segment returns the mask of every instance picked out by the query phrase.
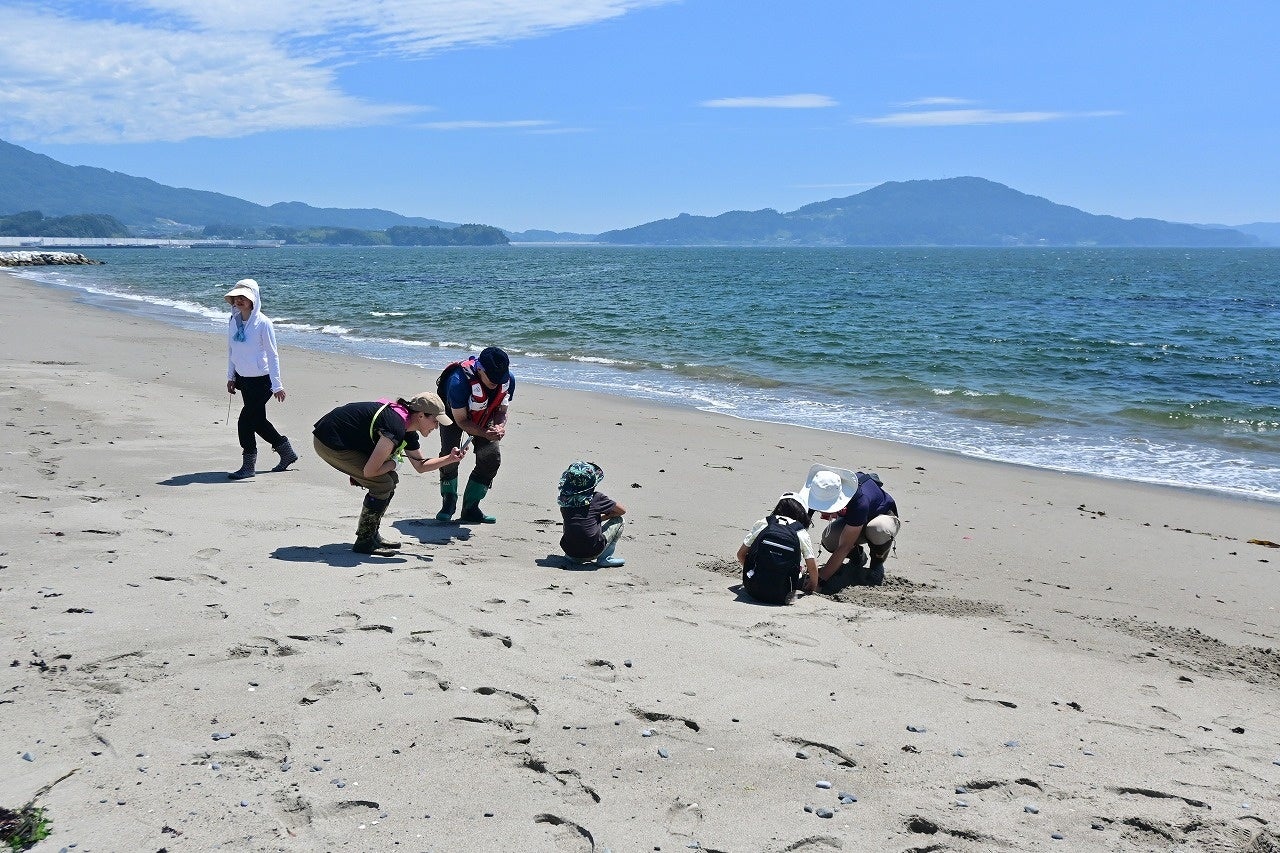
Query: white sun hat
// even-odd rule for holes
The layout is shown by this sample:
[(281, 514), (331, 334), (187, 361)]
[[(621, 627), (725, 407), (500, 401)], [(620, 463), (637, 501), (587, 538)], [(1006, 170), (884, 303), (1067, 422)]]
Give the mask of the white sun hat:
[(848, 470), (816, 464), (810, 468), (805, 485), (796, 496), (809, 510), (828, 513), (834, 513), (845, 507), (856, 493), (858, 486), (857, 475)]

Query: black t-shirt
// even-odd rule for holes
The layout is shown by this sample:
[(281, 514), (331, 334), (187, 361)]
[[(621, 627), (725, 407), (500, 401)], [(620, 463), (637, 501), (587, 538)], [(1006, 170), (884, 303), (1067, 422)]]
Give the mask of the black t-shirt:
[[(406, 431), (406, 422), (393, 408), (377, 402), (358, 402), (344, 405), (331, 411), (315, 423), (313, 433), (322, 443), (335, 450), (357, 451), (371, 456), (379, 437), (386, 436), (396, 447), (403, 441), (406, 445), (406, 450), (417, 450), (419, 446), (418, 432)], [(374, 425), (375, 413), (378, 419)]]
[(576, 559), (587, 559), (596, 557), (606, 547), (606, 541), (601, 529), (601, 516), (614, 509), (617, 503), (602, 493), (594, 492), (589, 505), (584, 507), (562, 507), (563, 531), (560, 545), (565, 554)]

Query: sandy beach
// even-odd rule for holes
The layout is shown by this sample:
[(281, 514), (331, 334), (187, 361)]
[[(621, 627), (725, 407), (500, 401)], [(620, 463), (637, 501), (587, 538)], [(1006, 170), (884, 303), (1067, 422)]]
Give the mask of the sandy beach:
[[(1280, 850), (1280, 550), (1248, 540), (1280, 542), (1280, 505), (971, 460), (900, 445), (523, 384), (514, 402), (502, 469), (485, 506), (497, 525), (437, 524), (437, 477), (405, 473), (383, 527), (406, 543), (399, 557), (362, 557), (350, 551), (362, 493), (311, 453), (310, 425), (336, 404), (431, 389), (437, 371), (289, 348), (281, 333), (285, 400), (267, 411), (303, 456), (293, 471), (266, 473), (229, 483), (240, 454), (226, 415), (225, 339), (77, 303), (73, 294), (0, 273), (1, 468), (0, 629), (7, 666), (0, 688), (0, 805), (16, 809), (38, 792), (54, 830), (35, 850), (788, 851)], [(734, 553), (747, 529), (816, 462), (879, 472), (906, 519), (885, 584), (766, 608), (740, 595)], [(558, 560), (557, 475), (579, 457), (604, 466), (603, 491), (628, 507), (619, 570), (566, 570)]]

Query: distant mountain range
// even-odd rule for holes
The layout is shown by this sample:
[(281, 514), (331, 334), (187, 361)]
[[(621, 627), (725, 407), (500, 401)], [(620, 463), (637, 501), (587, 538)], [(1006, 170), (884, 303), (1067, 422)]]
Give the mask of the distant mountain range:
[[(1280, 245), (1280, 223), (1255, 223), (1239, 226), (1198, 225), (1094, 215), (975, 176), (948, 179), (889, 182), (855, 195), (810, 204), (786, 214), (775, 210), (733, 211), (712, 217), (684, 215), (597, 235), (539, 230), (504, 232), (513, 242), (593, 242), (638, 245), (745, 245), (966, 246), (1234, 246)], [(266, 206), (214, 192), (170, 187), (145, 179), (94, 167), (68, 165), (0, 140), (0, 216), (38, 210), (48, 218), (95, 213), (114, 217), (137, 232), (215, 224), (251, 227), (386, 229), (398, 226), (456, 228), (458, 224), (375, 209), (316, 208), (297, 201)]]
[(385, 210), (317, 208), (298, 202), (284, 202), (266, 206), (214, 192), (169, 187), (147, 179), (94, 167), (68, 165), (0, 140), (0, 215), (37, 209), (47, 217), (86, 213), (107, 214), (134, 228), (154, 227), (159, 220), (201, 228), (212, 223), (254, 227), (281, 226), (303, 228), (326, 226), (361, 229), (384, 229), (395, 226), (456, 227), (457, 223), (402, 215)]
[(811, 204), (785, 214), (772, 209), (728, 212), (714, 217), (684, 215), (598, 235), (597, 241), (618, 244), (673, 245), (776, 245), (909, 246), (1124, 246), (1234, 247), (1263, 245), (1263, 238), (1236, 229), (1094, 215), (981, 178), (957, 178), (886, 183), (856, 195)]

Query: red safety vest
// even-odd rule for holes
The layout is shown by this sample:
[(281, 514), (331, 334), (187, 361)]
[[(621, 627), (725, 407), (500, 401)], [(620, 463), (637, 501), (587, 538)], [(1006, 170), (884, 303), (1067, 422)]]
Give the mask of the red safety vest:
[(465, 360), (449, 364), (441, 374), (439, 385), (440, 396), (447, 401), (447, 388), (451, 372), (456, 368), (464, 374), (470, 386), (470, 394), (468, 402), (468, 418), (479, 427), (484, 427), (507, 398), (511, 383), (510, 377), (501, 385), (491, 391), (484, 386), (477, 373), (478, 355)]

